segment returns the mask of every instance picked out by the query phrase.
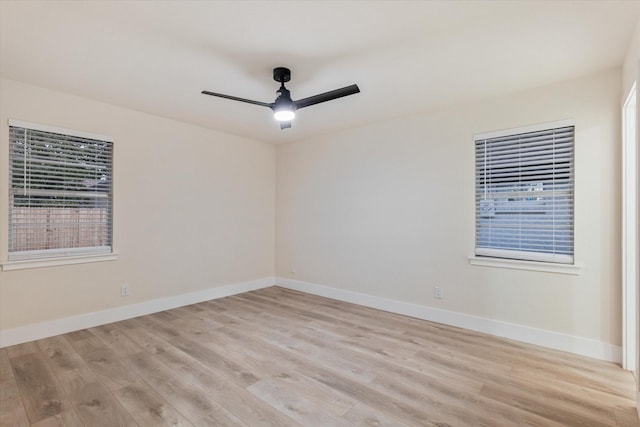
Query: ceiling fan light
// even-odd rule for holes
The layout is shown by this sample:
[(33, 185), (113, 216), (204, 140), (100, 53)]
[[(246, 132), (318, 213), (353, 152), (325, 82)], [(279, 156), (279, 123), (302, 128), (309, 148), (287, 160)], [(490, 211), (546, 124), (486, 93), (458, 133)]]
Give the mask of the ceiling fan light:
[(295, 113), (293, 110), (287, 109), (279, 109), (281, 110), (276, 110), (274, 113), (274, 118), (278, 121), (290, 121), (294, 119), (295, 117)]

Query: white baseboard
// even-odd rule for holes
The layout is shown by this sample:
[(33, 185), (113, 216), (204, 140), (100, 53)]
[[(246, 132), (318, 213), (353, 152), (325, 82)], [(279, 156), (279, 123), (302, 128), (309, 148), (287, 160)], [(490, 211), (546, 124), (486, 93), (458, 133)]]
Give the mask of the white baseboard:
[(266, 277), (259, 279), (231, 284), (204, 290), (122, 306), (100, 311), (77, 315), (0, 331), (0, 348), (79, 330), (140, 316), (187, 305), (224, 297), (272, 286), (274, 285), (274, 277)]
[(410, 303), (365, 294), (286, 278), (276, 277), (276, 285), (286, 288), (391, 312), (484, 333), (540, 346), (559, 350), (610, 362), (621, 363), (622, 347), (595, 340), (531, 327), (497, 320)]
[[(277, 285), (286, 288), (422, 319), (485, 333), (506, 338), (621, 364), (621, 347), (594, 340), (456, 312), (325, 286), (284, 278), (267, 277), (245, 282), (241, 282), (175, 296), (157, 299), (130, 305), (43, 322), (10, 329), (0, 330), (0, 348), (136, 317), (182, 306), (201, 302)], [(640, 394), (638, 400), (640, 406)]]

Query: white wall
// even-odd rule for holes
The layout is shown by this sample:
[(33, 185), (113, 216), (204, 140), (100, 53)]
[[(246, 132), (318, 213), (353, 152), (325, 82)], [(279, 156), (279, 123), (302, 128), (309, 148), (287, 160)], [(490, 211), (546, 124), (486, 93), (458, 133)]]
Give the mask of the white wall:
[[(615, 69), (593, 76), (474, 104), (428, 112), (300, 142), (277, 146), (276, 274), (283, 278), (381, 297), (593, 340), (613, 346), (621, 344), (620, 239), (620, 117), (621, 69)], [(474, 155), (473, 134), (569, 118), (576, 120), (575, 253), (577, 263), (583, 265), (580, 276), (540, 272), (472, 266), (467, 259), (474, 252)], [(443, 287), (444, 300), (433, 299), (433, 286)]]
[[(0, 153), (8, 153), (8, 118), (113, 136), (114, 140), (114, 246), (120, 254), (118, 261), (0, 272), (0, 329), (7, 330), (93, 312), (259, 279), (274, 277), (275, 150), (272, 145), (228, 135), (190, 125), (7, 80), (0, 80)], [(6, 229), (8, 161), (6, 156), (0, 155), (0, 258), (6, 261), (7, 247)], [(124, 298), (120, 296), (120, 284), (129, 282), (131, 295)]]
[(639, 71), (640, 51), (640, 20), (639, 20), (629, 46), (623, 65), (623, 94), (628, 94), (632, 86), (633, 82), (637, 80)]

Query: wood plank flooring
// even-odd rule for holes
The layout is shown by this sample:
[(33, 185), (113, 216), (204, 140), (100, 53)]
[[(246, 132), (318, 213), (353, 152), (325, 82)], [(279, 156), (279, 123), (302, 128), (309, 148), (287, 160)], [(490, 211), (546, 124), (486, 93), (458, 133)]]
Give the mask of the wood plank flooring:
[(6, 348), (0, 350), (0, 426), (8, 426), (351, 426), (640, 426), (636, 411), (632, 374), (613, 364), (279, 288), (273, 287)]

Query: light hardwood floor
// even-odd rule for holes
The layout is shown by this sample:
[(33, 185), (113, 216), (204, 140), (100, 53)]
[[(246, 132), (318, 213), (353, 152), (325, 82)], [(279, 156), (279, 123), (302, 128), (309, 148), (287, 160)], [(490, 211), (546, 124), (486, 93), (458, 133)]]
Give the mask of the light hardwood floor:
[(226, 426), (293, 425), (316, 426), (352, 425), (389, 426), (640, 426), (635, 410), (633, 377), (616, 365), (275, 287), (273, 287), (11, 347), (0, 350), (0, 425), (5, 426)]

